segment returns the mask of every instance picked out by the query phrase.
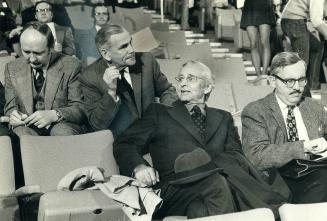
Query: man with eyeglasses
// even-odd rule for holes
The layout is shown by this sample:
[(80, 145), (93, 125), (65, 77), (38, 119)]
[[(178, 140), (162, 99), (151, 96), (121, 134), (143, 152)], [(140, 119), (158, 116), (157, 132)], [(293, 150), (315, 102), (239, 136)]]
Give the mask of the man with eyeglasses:
[(89, 123), (93, 130), (101, 130), (110, 129), (115, 137), (125, 130), (131, 123), (143, 116), (147, 107), (159, 97), (161, 102), (170, 104), (177, 99), (176, 90), (167, 80), (166, 76), (160, 71), (160, 67), (151, 53), (135, 53), (131, 43), (131, 36), (127, 30), (120, 26), (107, 24), (100, 29), (96, 36), (95, 41), (98, 49), (102, 57), (97, 60), (86, 68), (81, 74), (79, 78), (81, 83), (84, 96), (84, 107)]
[(55, 40), (54, 49), (57, 52), (62, 52), (63, 54), (70, 55), (75, 55), (76, 51), (75, 50), (75, 46), (74, 39), (71, 28), (69, 27), (61, 26), (53, 22), (53, 17), (52, 6), (49, 2), (45, 1), (40, 1), (35, 4), (35, 18), (40, 22), (46, 24), (50, 27), (51, 30)]
[(295, 52), (283, 52), (278, 54), (273, 58), (271, 66), (271, 85), (275, 88), (274, 92), (259, 100), (249, 104), (244, 109), (242, 115), (242, 124), (243, 148), (246, 155), (255, 166), (262, 171), (267, 178), (273, 179), (277, 168), (279, 172), (283, 177), (292, 193), (294, 203), (310, 203), (323, 202), (327, 201), (327, 170), (323, 168), (318, 169), (308, 174), (298, 178), (292, 178), (284, 172), (286, 167), (290, 167), (295, 168), (289, 163), (294, 159), (308, 159), (327, 150), (327, 143), (325, 139), (327, 132), (327, 115), (326, 111), (322, 105), (310, 98), (302, 96), (305, 87), (307, 83), (306, 74), (306, 63)]
[[(155, 189), (161, 189), (161, 196), (163, 200), (163, 205), (156, 214), (156, 218), (173, 215), (186, 216), (192, 218), (215, 215), (251, 209), (259, 207), (269, 207), (278, 215), (277, 209), (279, 205), (287, 200), (279, 194), (274, 192), (261, 178), (259, 174), (247, 160), (243, 154), (237, 130), (233, 124), (233, 120), (231, 114), (225, 111), (210, 107), (206, 105), (214, 86), (214, 77), (210, 69), (200, 61), (187, 61), (181, 68), (176, 78), (176, 86), (179, 99), (171, 105), (159, 104), (151, 104), (142, 118), (134, 123), (115, 140), (113, 150), (115, 158), (119, 166), (121, 174), (128, 176), (133, 176), (138, 180)], [(180, 159), (193, 152), (198, 152), (199, 149), (208, 153), (213, 163), (213, 168), (221, 168), (223, 173), (211, 173), (209, 167), (196, 167), (201, 156), (195, 156), (193, 160), (189, 159), (184, 163), (188, 165), (189, 170), (178, 163)], [(154, 166), (149, 166), (141, 156), (149, 152)], [(197, 179), (187, 179), (187, 177), (197, 177), (201, 174), (208, 174)], [(184, 176), (184, 181), (175, 181)]]
[(105, 25), (109, 23), (110, 18), (110, 14), (108, 8), (108, 7), (103, 4), (98, 4), (94, 6), (93, 5), (93, 9), (92, 13), (94, 20), (94, 26), (91, 28), (87, 30), (76, 30), (76, 43), (78, 46), (80, 50), (80, 54), (78, 56), (81, 60), (83, 65), (88, 66), (86, 65), (90, 64), (97, 59), (101, 57), (101, 56), (95, 44), (95, 37), (98, 31)]

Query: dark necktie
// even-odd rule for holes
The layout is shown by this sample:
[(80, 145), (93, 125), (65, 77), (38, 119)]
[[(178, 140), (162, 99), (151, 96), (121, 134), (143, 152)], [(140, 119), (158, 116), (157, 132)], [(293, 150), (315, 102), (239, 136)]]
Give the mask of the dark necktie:
[(206, 131), (205, 130), (205, 122), (206, 118), (204, 114), (202, 114), (201, 109), (196, 105), (192, 108), (191, 113), (191, 117), (199, 132), (200, 136), (203, 139), (201, 140), (205, 140)]
[(120, 90), (122, 92), (127, 91), (133, 100), (134, 100), (134, 94), (133, 90), (131, 86), (126, 79), (124, 75), (125, 71), (124, 69), (120, 71), (121, 77), (120, 79), (117, 79), (117, 86)]
[(45, 78), (44, 79), (44, 74), (42, 69), (35, 69), (34, 81), (34, 85), (37, 93), (41, 93), (40, 92), (43, 86)]
[(288, 134), (289, 132), (289, 140), (290, 142), (294, 142), (299, 140), (298, 132), (296, 126), (296, 122), (294, 114), (294, 110), (295, 106), (288, 106), (287, 109), (288, 107), (287, 119), (286, 119)]

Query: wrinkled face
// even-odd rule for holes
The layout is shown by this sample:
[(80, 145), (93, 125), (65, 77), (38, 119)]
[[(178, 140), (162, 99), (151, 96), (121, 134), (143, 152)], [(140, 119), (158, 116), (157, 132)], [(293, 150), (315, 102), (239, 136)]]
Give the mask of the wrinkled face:
[(37, 20), (43, 23), (47, 23), (52, 21), (53, 15), (51, 9), (50, 10), (51, 6), (48, 3), (44, 2), (42, 2), (36, 6), (36, 12), (35, 16)]
[(22, 53), (24, 57), (31, 66), (32, 68), (36, 69), (40, 69), (47, 66), (49, 62), (50, 58), (50, 50), (47, 45), (47, 38), (39, 32), (33, 29), (26, 29), (22, 34), (20, 38), (20, 41)]
[[(304, 89), (305, 85), (300, 86), (298, 81), (296, 81), (292, 88), (287, 87), (285, 83), (278, 79), (274, 78), (273, 82), (274, 80), (273, 86), (275, 87), (277, 96), (286, 104), (289, 105), (294, 105), (298, 104), (301, 99)], [(280, 70), (278, 74), (279, 77), (285, 80), (293, 79), (297, 80), (303, 78), (306, 76), (306, 69), (305, 65), (301, 62), (300, 61), (296, 63), (288, 66), (287, 66)]]
[(136, 61), (135, 58), (135, 53), (133, 48), (131, 44), (131, 37), (129, 33), (125, 30), (121, 33), (112, 35), (109, 41), (110, 42), (110, 46), (108, 48), (104, 47), (100, 50), (103, 57), (108, 61), (113, 63), (117, 68), (124, 67), (134, 65)]
[(204, 77), (200, 72), (204, 70), (198, 65), (200, 64), (187, 64), (186, 66), (181, 69), (180, 74), (176, 77), (177, 83), (177, 91), (179, 98), (182, 102), (189, 103), (204, 103), (205, 101), (205, 94), (210, 93), (212, 86), (207, 83)]
[(99, 26), (104, 26), (109, 20), (109, 16), (108, 9), (106, 7), (102, 6), (97, 6), (95, 9), (95, 15), (94, 13), (95, 19), (95, 24)]

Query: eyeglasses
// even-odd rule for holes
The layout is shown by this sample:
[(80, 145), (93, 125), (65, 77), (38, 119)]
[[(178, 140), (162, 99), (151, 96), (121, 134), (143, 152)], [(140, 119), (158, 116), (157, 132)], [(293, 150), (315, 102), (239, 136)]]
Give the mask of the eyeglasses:
[(272, 75), (276, 78), (284, 83), (288, 88), (292, 88), (295, 84), (297, 81), (299, 85), (301, 87), (302, 87), (306, 85), (307, 83), (307, 79), (308, 78), (304, 77), (297, 79), (284, 79), (276, 75)]
[(175, 77), (175, 80), (179, 83), (183, 81), (185, 79), (187, 83), (190, 83), (195, 82), (199, 79), (204, 79), (193, 75), (189, 75), (185, 78), (184, 76), (179, 76)]
[(43, 12), (48, 12), (52, 10), (49, 8), (45, 8), (43, 9), (36, 9), (36, 12), (40, 13)]
[(108, 13), (106, 12), (95, 12), (96, 17), (97, 16), (102, 15), (108, 15)]

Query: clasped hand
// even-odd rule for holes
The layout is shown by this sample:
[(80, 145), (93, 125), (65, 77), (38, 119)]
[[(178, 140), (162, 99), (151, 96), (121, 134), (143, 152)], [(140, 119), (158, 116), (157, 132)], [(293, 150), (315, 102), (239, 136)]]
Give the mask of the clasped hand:
[(134, 169), (134, 175), (137, 180), (149, 186), (155, 185), (158, 181), (159, 183), (159, 175), (157, 171), (154, 168), (141, 164)]
[(43, 128), (58, 120), (58, 117), (55, 110), (49, 110), (37, 111), (32, 114), (29, 117), (25, 114), (21, 113), (16, 110), (14, 110), (10, 115), (9, 123), (13, 126), (18, 126), (25, 125), (27, 126), (34, 125), (39, 128)]

